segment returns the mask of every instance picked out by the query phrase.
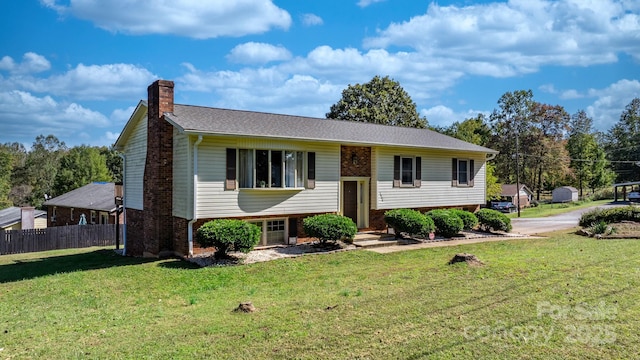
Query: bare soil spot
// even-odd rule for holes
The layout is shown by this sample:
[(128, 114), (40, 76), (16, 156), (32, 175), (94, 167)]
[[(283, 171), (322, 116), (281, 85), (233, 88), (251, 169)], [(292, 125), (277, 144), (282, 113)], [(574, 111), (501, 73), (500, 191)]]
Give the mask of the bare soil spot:
[(448, 263), (449, 265), (460, 262), (464, 262), (471, 266), (482, 266), (485, 264), (479, 260), (474, 254), (464, 253), (457, 253)]

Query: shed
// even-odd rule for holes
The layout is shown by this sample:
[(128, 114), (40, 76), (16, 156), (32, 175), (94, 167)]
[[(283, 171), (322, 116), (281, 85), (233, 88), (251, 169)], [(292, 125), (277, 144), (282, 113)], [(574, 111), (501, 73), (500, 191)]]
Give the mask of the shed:
[(552, 192), (552, 203), (558, 203), (571, 202), (578, 201), (578, 191), (576, 188), (568, 186), (565, 186), (556, 188)]

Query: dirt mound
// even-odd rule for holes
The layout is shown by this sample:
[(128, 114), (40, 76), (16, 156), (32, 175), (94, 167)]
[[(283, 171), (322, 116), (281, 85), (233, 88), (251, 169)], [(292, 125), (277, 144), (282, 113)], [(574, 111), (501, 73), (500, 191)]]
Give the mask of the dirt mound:
[(449, 265), (460, 262), (464, 262), (468, 264), (468, 265), (477, 266), (481, 266), (485, 264), (479, 260), (475, 255), (466, 253), (457, 253), (448, 263)]

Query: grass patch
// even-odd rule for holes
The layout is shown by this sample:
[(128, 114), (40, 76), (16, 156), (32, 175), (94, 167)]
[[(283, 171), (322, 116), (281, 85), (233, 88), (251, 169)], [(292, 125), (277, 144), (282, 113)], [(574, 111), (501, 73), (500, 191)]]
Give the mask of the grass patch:
[[(152, 261), (115, 256), (111, 250), (89, 249), (21, 255), (0, 256), (0, 358), (99, 359), (168, 358), (290, 359), (373, 358), (379, 359), (462, 358), (635, 358), (640, 340), (640, 303), (636, 300), (640, 279), (639, 240), (596, 240), (558, 232), (550, 238), (480, 243), (455, 247), (434, 248), (381, 255), (363, 250), (279, 260), (242, 266), (198, 269), (177, 259)], [(486, 266), (472, 267), (462, 264), (446, 265), (456, 252), (474, 253)], [(253, 313), (232, 312), (240, 302), (251, 301), (257, 310)]]
[[(613, 200), (600, 200), (596, 201), (582, 201), (571, 203), (556, 203), (540, 204), (539, 206), (521, 209), (521, 218), (535, 218), (551, 216), (585, 208), (604, 205), (609, 203)], [(507, 214), (508, 217), (513, 218), (517, 218), (518, 214), (516, 212)]]

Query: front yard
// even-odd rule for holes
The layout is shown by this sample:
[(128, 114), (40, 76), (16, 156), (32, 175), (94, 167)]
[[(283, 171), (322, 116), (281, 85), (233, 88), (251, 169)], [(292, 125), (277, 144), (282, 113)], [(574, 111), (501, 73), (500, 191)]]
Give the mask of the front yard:
[[(191, 264), (177, 260), (153, 261), (119, 257), (110, 250), (96, 248), (0, 257), (0, 358), (99, 359), (179, 358), (282, 359), (422, 358), (557, 359), (634, 358), (640, 349), (640, 302), (636, 301), (640, 279), (640, 240), (597, 240), (564, 233), (545, 239), (523, 239), (401, 252), (383, 255), (363, 250), (301, 257), (233, 267), (194, 268)], [(485, 265), (446, 264), (458, 252), (474, 253)], [(240, 302), (251, 301), (257, 310), (252, 313), (233, 312)]]

